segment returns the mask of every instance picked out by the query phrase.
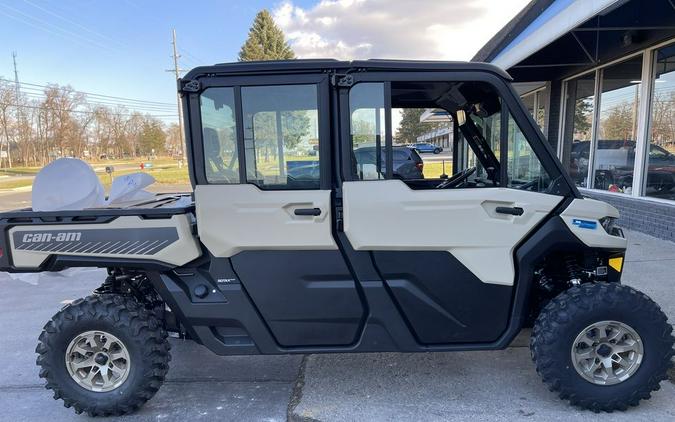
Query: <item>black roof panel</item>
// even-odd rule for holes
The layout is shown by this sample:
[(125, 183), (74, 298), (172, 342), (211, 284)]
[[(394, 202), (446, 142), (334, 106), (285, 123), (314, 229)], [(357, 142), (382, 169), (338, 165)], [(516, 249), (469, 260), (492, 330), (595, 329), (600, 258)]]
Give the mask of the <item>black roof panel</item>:
[(183, 79), (188, 80), (210, 75), (217, 76), (252, 74), (289, 73), (311, 73), (337, 71), (345, 71), (351, 69), (399, 71), (446, 71), (463, 70), (484, 71), (493, 73), (510, 80), (512, 78), (502, 69), (489, 63), (438, 61), (397, 60), (372, 59), (368, 60), (342, 61), (331, 59), (296, 59), (297, 60), (261, 61), (223, 63), (210, 66), (200, 66), (189, 71)]

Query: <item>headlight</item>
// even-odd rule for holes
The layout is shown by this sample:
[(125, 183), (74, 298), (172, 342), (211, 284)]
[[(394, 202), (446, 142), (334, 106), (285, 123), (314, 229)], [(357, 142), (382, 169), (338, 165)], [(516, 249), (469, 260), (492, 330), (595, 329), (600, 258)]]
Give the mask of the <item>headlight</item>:
[(621, 229), (615, 225), (617, 218), (611, 217), (605, 217), (599, 220), (599, 221), (606, 232), (610, 235), (620, 237), (624, 237), (623, 233)]

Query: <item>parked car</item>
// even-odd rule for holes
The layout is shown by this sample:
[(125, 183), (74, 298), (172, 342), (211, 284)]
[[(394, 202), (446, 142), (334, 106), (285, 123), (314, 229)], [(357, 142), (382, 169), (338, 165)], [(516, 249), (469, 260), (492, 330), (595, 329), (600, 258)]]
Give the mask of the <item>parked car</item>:
[[(636, 145), (635, 141), (613, 140), (598, 140), (598, 152), (596, 156), (595, 187), (601, 189), (608, 189), (612, 184), (622, 189), (632, 187)], [(647, 192), (656, 195), (668, 193), (675, 187), (675, 155), (655, 144), (651, 143), (649, 147), (649, 157), (647, 179)], [(589, 159), (590, 141), (573, 142), (570, 157), (570, 173), (577, 183), (581, 184), (587, 176)], [(611, 151), (617, 151), (624, 150), (620, 160), (602, 156), (609, 155)]]
[(437, 145), (431, 143), (423, 142), (421, 143), (415, 143), (410, 145), (410, 147), (416, 150), (417, 152), (422, 153), (429, 153), (438, 154), (443, 151), (443, 148)]
[[(403, 146), (393, 146), (393, 173), (394, 177), (404, 180), (424, 179), (423, 173), (424, 163), (418, 152), (414, 149)], [(354, 150), (357, 167), (357, 172), (361, 175), (364, 171), (364, 166), (371, 165), (374, 172), (376, 170), (376, 146), (366, 146), (360, 147)], [(380, 172), (383, 176), (386, 172), (385, 147), (381, 147), (381, 170)]]

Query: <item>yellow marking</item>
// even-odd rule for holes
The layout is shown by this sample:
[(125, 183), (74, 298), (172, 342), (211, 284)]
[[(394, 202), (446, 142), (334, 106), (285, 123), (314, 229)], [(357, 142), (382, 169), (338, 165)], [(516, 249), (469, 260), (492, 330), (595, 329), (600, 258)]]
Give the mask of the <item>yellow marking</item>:
[(609, 266), (611, 267), (618, 272), (621, 272), (622, 268), (623, 261), (623, 257), (616, 257), (614, 258), (610, 258), (608, 262)]

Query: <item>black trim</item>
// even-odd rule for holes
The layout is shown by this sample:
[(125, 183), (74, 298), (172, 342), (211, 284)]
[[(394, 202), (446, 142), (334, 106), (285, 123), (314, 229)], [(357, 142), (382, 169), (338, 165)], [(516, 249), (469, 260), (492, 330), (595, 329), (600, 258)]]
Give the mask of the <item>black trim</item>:
[[(393, 150), (392, 117), (391, 88), (391, 82), (387, 81), (384, 84), (384, 96), (385, 122), (385, 175), (385, 179), (393, 179)], [(375, 156), (380, 157), (381, 153), (381, 149), (379, 147)], [(378, 172), (380, 172), (380, 168), (378, 168)]]
[(510, 81), (510, 76), (502, 69), (494, 65), (486, 63), (453, 62), (441, 61), (389, 60), (378, 59), (347, 61), (340, 61), (328, 59), (302, 59), (302, 60), (239, 62), (218, 64), (211, 66), (202, 66), (194, 68), (181, 79), (181, 87), (195, 78), (202, 83), (212, 77), (250, 75), (295, 75), (311, 73), (348, 73), (354, 71), (419, 71), (438, 72), (475, 70), (489, 72)]

